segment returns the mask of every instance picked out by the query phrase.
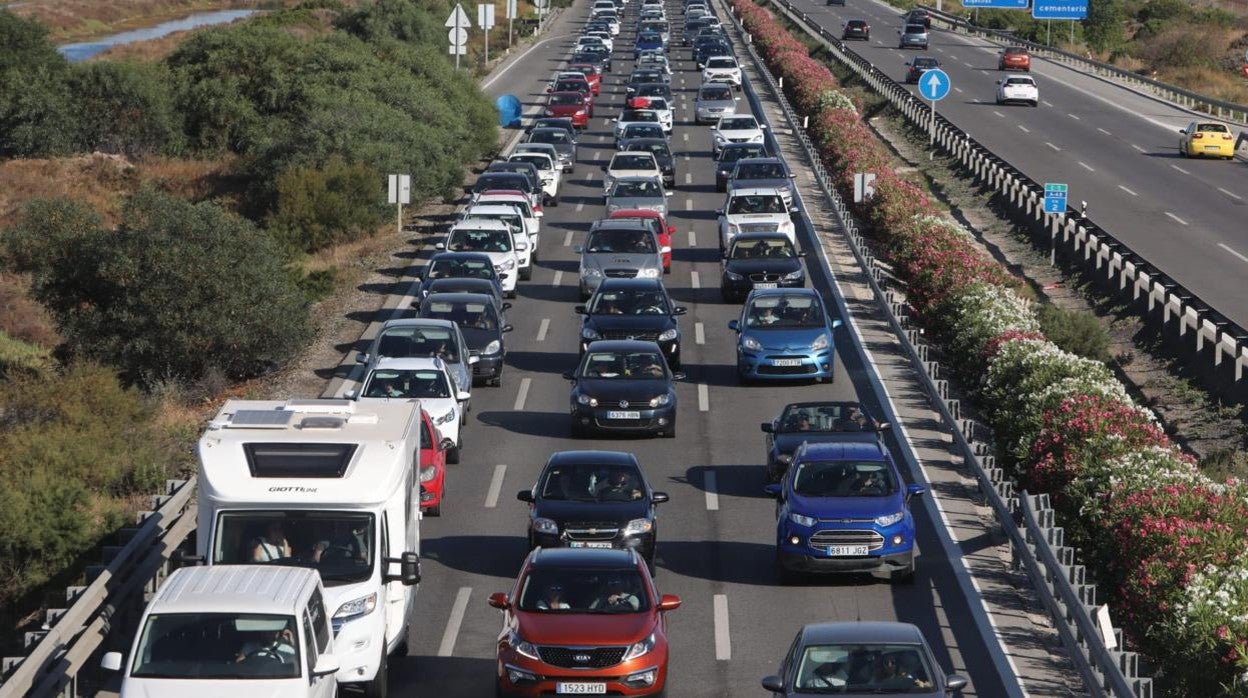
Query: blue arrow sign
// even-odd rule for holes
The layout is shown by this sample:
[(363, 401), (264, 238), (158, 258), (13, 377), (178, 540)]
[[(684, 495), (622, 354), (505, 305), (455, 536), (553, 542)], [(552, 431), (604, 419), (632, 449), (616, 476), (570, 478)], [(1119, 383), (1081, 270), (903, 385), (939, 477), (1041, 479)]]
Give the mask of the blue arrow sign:
[(1067, 206), (1068, 185), (1064, 183), (1045, 183), (1044, 212), (1058, 214), (1065, 213)]
[(1089, 0), (1035, 0), (1032, 6), (1032, 17), (1038, 19), (1077, 20), (1082, 20), (1087, 17)]
[(1029, 0), (962, 0), (963, 7), (970, 8), (989, 8), (1012, 9), (1028, 9), (1030, 3)]
[(924, 98), (933, 101), (939, 101), (947, 96), (951, 88), (951, 80), (947, 73), (938, 68), (923, 72), (919, 80), (919, 91)]

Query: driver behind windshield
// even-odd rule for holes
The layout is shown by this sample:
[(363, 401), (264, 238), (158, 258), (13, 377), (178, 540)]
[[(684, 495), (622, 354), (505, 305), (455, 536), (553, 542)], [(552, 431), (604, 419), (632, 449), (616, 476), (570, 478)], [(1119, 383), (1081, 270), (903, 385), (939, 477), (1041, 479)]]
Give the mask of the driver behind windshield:
[(595, 494), (599, 499), (616, 500), (633, 500), (642, 498), (642, 492), (634, 475), (626, 469), (616, 469), (597, 481)]
[(297, 660), (296, 642), (293, 630), (288, 623), (286, 627), (279, 630), (264, 633), (261, 639), (248, 641), (243, 644), (236, 655), (235, 662), (240, 663), (248, 660), (259, 659), (265, 659), (287, 664)]

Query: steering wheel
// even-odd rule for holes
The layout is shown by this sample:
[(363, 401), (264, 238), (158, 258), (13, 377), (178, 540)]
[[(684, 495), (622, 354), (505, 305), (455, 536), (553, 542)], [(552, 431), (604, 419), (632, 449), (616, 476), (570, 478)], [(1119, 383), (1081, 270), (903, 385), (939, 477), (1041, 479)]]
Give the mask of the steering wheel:
[(351, 560), (355, 559), (356, 555), (355, 551), (348, 545), (337, 544), (328, 546), (322, 551), (320, 561), (324, 562), (327, 560)]
[(285, 661), (276, 648), (276, 646), (268, 646), (259, 648), (248, 653), (244, 657), (244, 661), (249, 661), (254, 658), (259, 659), (263, 659), (270, 662), (285, 663)]
[(664, 309), (660, 306), (654, 305), (639, 307), (636, 314), (645, 315), (653, 314), (657, 315), (664, 314)]

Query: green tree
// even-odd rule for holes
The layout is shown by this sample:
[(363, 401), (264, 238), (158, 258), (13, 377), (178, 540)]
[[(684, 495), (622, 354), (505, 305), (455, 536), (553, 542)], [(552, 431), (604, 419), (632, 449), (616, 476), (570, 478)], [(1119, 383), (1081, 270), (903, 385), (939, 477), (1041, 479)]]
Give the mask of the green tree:
[(156, 154), (178, 154), (182, 149), (183, 140), (181, 119), (174, 106), (168, 70), (163, 65), (110, 62), (90, 62), (74, 68), (70, 79), (71, 90), (76, 96), (75, 104), (81, 149), (137, 156)]
[(382, 175), (367, 165), (347, 162), (340, 156), (332, 156), (323, 168), (299, 165), (293, 166), (280, 174), (277, 181), (276, 209), (267, 222), (267, 227), (294, 248), (307, 253), (324, 247), (361, 238), (372, 233), (381, 222), (388, 208), (382, 204), (380, 195)]
[(1125, 39), (1124, 28), (1125, 14), (1121, 0), (1089, 0), (1088, 15), (1083, 21), (1084, 35), (1090, 47), (1099, 52), (1113, 52), (1121, 46)]

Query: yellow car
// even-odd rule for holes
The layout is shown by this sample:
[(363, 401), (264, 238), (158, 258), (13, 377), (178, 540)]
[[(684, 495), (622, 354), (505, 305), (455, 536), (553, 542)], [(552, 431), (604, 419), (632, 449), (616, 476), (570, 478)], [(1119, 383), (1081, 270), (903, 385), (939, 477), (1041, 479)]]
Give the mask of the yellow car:
[(1213, 122), (1192, 122), (1185, 128), (1180, 130), (1181, 137), (1179, 147), (1180, 155), (1184, 157), (1220, 157), (1230, 160), (1235, 158), (1235, 140), (1228, 127), (1224, 124)]

